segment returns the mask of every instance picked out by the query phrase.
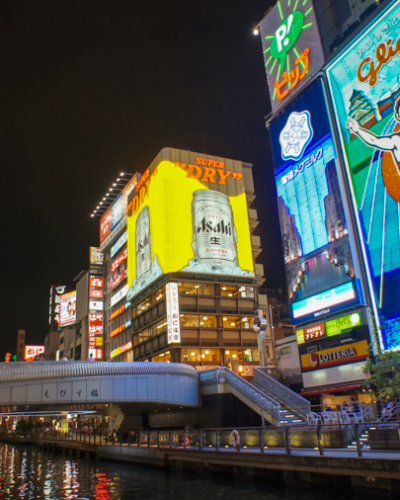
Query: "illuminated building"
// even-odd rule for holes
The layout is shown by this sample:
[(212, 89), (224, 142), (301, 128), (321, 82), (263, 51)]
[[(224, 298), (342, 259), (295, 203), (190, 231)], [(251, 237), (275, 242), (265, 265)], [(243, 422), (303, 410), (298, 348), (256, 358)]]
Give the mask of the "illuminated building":
[(251, 166), (238, 161), (169, 148), (164, 148), (142, 175), (136, 174), (127, 185), (130, 192), (126, 195), (124, 186), (117, 198), (122, 202), (117, 216), (114, 204), (104, 211), (100, 222), (101, 238), (101, 250), (104, 254), (105, 270), (104, 309), (105, 358), (115, 361), (134, 360), (185, 362), (203, 368), (238, 361), (241, 367), (258, 363), (257, 339), (252, 322), (258, 302), (257, 286), (262, 281), (263, 267), (253, 261), (261, 251), (259, 237), (250, 234), (258, 223), (256, 211), (248, 207), (255, 198)]
[[(312, 2), (308, 0), (301, 5), (281, 2), (267, 13), (260, 26), (272, 107), (268, 122), (274, 159), (280, 221), (292, 321), (295, 326), (305, 392), (309, 397), (324, 394), (327, 402), (334, 403), (335, 394), (356, 394), (366, 376), (363, 370), (368, 353), (365, 346), (372, 344), (375, 352), (400, 347), (400, 312), (396, 296), (399, 288), (400, 244), (398, 225), (398, 210), (400, 199), (399, 155), (396, 148), (384, 143), (385, 137), (399, 133), (399, 107), (398, 46), (400, 35), (398, 20), (400, 9), (398, 2), (365, 0), (354, 5), (350, 1)], [(311, 70), (291, 88), (294, 55), (299, 56), (298, 46), (307, 43), (305, 26), (316, 30), (315, 44), (321, 43), (324, 55), (317, 74)], [(282, 97), (277, 90), (284, 79), (289, 90)], [(315, 46), (308, 45), (310, 67)], [(314, 12), (317, 23), (304, 24)], [(277, 57), (284, 52), (292, 55), (285, 59)]]

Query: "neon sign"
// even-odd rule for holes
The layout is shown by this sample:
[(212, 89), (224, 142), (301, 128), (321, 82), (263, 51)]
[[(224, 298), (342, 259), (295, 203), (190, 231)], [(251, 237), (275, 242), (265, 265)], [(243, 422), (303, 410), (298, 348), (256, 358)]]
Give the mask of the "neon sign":
[[(369, 56), (363, 60), (359, 66), (357, 72), (357, 77), (360, 82), (363, 83), (368, 81), (371, 87), (375, 86), (378, 82), (378, 75), (384, 65), (385, 65), (400, 52), (400, 38), (396, 41), (395, 49), (392, 45), (393, 39), (389, 38), (386, 43), (382, 43), (377, 46), (375, 55), (378, 62), (377, 66)], [(366, 74), (363, 71), (365, 65), (368, 65), (368, 70)]]
[(311, 0), (305, 0), (301, 2), (288, 0), (278, 0), (277, 4), (267, 15), (260, 25), (265, 65), (265, 69), (267, 74), (273, 111), (277, 110), (283, 101), (287, 99), (302, 87), (307, 78), (315, 74), (324, 65), (324, 57), (313, 6)]

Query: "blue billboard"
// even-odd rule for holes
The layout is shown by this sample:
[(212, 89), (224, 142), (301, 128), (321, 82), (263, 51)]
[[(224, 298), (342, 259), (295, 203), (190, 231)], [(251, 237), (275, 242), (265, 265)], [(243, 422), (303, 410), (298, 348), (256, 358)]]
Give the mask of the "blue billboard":
[(356, 279), (349, 239), (348, 229), (338, 180), (336, 161), (337, 156), (329, 122), (322, 82), (318, 80), (274, 121), (269, 126), (275, 165), (275, 175), (278, 198), (278, 207), (293, 324), (298, 324), (319, 318), (358, 304), (361, 296)]
[(400, 111), (400, 2), (395, 2), (381, 14), (378, 19), (358, 36), (357, 40), (335, 59), (327, 70), (327, 74), (342, 146), (345, 158), (348, 179), (351, 188), (360, 236), (363, 243), (364, 257), (368, 275), (370, 290), (375, 302), (374, 307), (379, 323), (382, 327), (380, 334), (381, 347), (385, 350), (400, 348)]

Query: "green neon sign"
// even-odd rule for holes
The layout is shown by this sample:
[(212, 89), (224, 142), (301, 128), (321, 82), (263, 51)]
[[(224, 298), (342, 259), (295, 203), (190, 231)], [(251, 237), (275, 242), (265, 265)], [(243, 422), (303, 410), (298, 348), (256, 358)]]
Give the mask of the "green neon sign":
[(362, 318), (361, 313), (353, 313), (348, 315), (326, 322), (326, 328), (327, 336), (333, 336), (341, 333), (345, 330), (349, 329), (362, 324)]
[(271, 43), (271, 47), (270, 52), (273, 57), (280, 60), (281, 70), (283, 70), (285, 66), (287, 52), (293, 47), (302, 31), (304, 22), (304, 16), (302, 12), (298, 11), (294, 11), (282, 21), (275, 33)]

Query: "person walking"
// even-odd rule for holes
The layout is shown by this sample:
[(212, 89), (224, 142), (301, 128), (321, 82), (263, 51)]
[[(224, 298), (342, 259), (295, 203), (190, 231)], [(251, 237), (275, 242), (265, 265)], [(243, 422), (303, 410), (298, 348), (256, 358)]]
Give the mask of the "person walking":
[(237, 452), (240, 452), (240, 436), (238, 431), (237, 430), (233, 430), (230, 436), (232, 446), (236, 448)]
[(69, 361), (69, 359), (66, 354), (65, 354), (62, 359), (62, 361)]
[(87, 359), (87, 361), (92, 362), (96, 361), (95, 360), (93, 357), (93, 355), (91, 352), (89, 356)]

